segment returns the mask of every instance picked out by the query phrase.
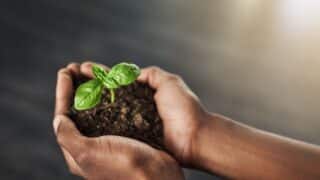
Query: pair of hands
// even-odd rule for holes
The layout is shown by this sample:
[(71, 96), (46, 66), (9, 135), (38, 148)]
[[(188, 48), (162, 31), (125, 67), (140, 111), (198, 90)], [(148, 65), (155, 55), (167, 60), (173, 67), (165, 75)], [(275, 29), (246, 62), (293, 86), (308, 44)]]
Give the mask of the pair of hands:
[(81, 135), (71, 120), (67, 116), (68, 110), (71, 104), (73, 95), (73, 80), (82, 77), (80, 76), (92, 77), (91, 67), (93, 63), (87, 62), (82, 64), (72, 63), (65, 68), (59, 70), (58, 75), (56, 91), (56, 99), (55, 116), (53, 124), (57, 140), (63, 152), (69, 168), (72, 173), (88, 179), (184, 179), (183, 174), (179, 164), (188, 166), (192, 166), (195, 159), (197, 148), (195, 144), (198, 132), (202, 124), (201, 120), (207, 116), (207, 112), (202, 108), (197, 97), (190, 91), (181, 78), (176, 75), (167, 72), (156, 67), (149, 67), (142, 69), (141, 74), (138, 78), (138, 81), (147, 83), (156, 90), (155, 97), (156, 104), (164, 125), (164, 138), (165, 144), (173, 157), (162, 151), (153, 148), (141, 142), (132, 139), (116, 136), (105, 136), (94, 138), (89, 138)]

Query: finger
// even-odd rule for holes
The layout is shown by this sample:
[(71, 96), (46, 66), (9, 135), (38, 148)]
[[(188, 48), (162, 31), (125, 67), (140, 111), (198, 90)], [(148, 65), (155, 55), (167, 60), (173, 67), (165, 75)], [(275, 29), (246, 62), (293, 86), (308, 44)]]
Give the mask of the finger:
[(65, 149), (75, 158), (79, 157), (82, 152), (85, 152), (85, 147), (88, 143), (89, 139), (81, 135), (77, 128), (75, 126), (73, 122), (67, 116), (61, 115), (57, 115), (54, 120), (53, 124), (55, 133), (59, 144), (61, 146)]
[(163, 70), (158, 67), (156, 67), (152, 66), (152, 67), (143, 68), (139, 77), (138, 76), (138, 81), (142, 82), (147, 83), (153, 88), (157, 89), (170, 78), (174, 76), (174, 75)]
[(111, 69), (110, 68), (102, 64), (96, 63), (89, 61), (82, 63), (80, 69), (82, 74), (90, 78), (93, 78), (92, 67), (95, 63), (96, 64), (102, 67), (107, 70)]
[(67, 150), (62, 147), (61, 147), (64, 157), (70, 172), (73, 174), (80, 176), (83, 176), (83, 172), (82, 170), (71, 155)]
[(71, 62), (73, 63), (69, 63), (67, 66), (67, 69), (71, 72), (73, 77), (78, 78), (80, 78), (81, 74), (80, 68), (80, 64), (78, 63)]
[(70, 72), (67, 68), (63, 68), (58, 71), (57, 79), (56, 92), (56, 98), (55, 111), (55, 115), (62, 114), (67, 114), (71, 103), (72, 98), (73, 88), (72, 76)]

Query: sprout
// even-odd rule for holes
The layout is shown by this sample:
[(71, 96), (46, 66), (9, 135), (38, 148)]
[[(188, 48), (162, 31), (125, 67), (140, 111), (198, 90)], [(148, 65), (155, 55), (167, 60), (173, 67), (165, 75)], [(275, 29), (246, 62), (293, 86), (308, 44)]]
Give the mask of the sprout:
[(93, 65), (92, 70), (95, 78), (84, 83), (79, 86), (76, 91), (74, 101), (74, 105), (75, 109), (80, 110), (84, 110), (92, 108), (100, 103), (103, 90), (103, 88), (107, 88), (109, 90), (111, 98), (111, 103), (115, 102), (115, 90), (121, 86), (125, 86), (130, 84), (134, 82), (140, 74), (140, 70), (138, 66), (134, 64), (128, 63), (120, 63), (114, 66), (113, 66), (111, 70), (107, 72), (101, 67), (97, 65)]

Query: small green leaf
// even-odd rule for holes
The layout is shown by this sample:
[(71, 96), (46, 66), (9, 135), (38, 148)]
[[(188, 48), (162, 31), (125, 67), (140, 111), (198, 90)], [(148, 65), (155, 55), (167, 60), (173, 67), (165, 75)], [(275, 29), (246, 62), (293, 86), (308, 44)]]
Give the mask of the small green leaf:
[(107, 74), (107, 76), (114, 79), (118, 84), (122, 86), (124, 85), (128, 85), (135, 81), (140, 74), (140, 70), (138, 66), (134, 64), (128, 63), (120, 63), (112, 67), (111, 71)]
[(77, 89), (75, 95), (74, 101), (74, 105), (75, 109), (80, 110), (84, 110), (89, 109), (95, 106), (100, 103), (103, 86), (100, 80), (96, 79), (94, 79), (81, 84)]
[(107, 77), (107, 72), (102, 67), (97, 65), (93, 65), (92, 67), (92, 71), (94, 75), (98, 80), (103, 81), (104, 78)]

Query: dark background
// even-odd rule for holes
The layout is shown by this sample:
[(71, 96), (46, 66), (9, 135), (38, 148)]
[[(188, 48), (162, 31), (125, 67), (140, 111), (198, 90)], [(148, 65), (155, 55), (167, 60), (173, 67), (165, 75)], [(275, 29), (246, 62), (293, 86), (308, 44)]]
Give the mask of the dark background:
[[(56, 71), (70, 62), (81, 62), (85, 60), (93, 60), (109, 65), (129, 59), (141, 66), (156, 65), (181, 75), (202, 100), (209, 110), (226, 115), (239, 121), (266, 130), (312, 143), (320, 144), (320, 117), (319, 113), (320, 85), (320, 20), (320, 2), (309, 0), (276, 0), (272, 1), (256, 0), (232, 1), (225, 0), (221, 1), (207, 0), (196, 1), (186, 0), (137, 1), (111, 0), (98, 1), (78, 0), (0, 0), (0, 111), (1, 115), (0, 136), (0, 179), (77, 179), (69, 174), (53, 134), (52, 125)], [(212, 179), (212, 175), (186, 170), (187, 179)]]

